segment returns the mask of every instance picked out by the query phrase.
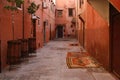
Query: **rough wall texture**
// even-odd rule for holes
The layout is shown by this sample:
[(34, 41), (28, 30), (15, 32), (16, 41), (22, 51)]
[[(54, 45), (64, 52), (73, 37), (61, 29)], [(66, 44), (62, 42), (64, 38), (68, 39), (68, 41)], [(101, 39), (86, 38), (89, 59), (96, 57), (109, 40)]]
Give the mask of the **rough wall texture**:
[(86, 38), (85, 36), (86, 47), (87, 51), (91, 53), (90, 54), (94, 56), (102, 65), (103, 63), (103, 65), (107, 70), (109, 67), (109, 27), (107, 22), (88, 4), (87, 3), (86, 18), (86, 32), (85, 34)]
[(31, 27), (32, 29), (31, 16), (27, 11), (27, 9), (30, 4), (27, 0), (25, 0), (24, 3), (24, 38), (28, 38), (32, 37), (32, 33), (31, 35), (32, 32)]
[[(1, 58), (2, 62), (1, 61), (2, 65), (2, 69), (3, 68), (6, 66), (6, 62), (7, 48), (7, 41), (9, 40), (13, 40), (13, 34), (12, 23), (12, 19), (11, 14), (12, 12), (5, 9), (4, 6), (8, 3), (4, 0), (1, 0), (0, 5), (0, 25), (1, 29), (0, 27), (1, 31), (1, 54), (2, 58), (1, 56), (2, 60)], [(23, 11), (19, 10), (15, 12), (14, 13), (14, 39), (16, 40), (17, 39), (21, 39), (22, 37), (22, 12)]]
[[(27, 12), (27, 9), (30, 4), (30, 0), (24, 0), (24, 15), (23, 13), (23, 9), (21, 10), (17, 10), (19, 11), (14, 12), (14, 22), (15, 20), (14, 27), (14, 33), (13, 32), (12, 27), (12, 22), (11, 11), (6, 10), (4, 7), (7, 3), (6, 0), (0, 0), (0, 32), (1, 48), (1, 54), (2, 58), (1, 56), (2, 69), (4, 69), (7, 65), (6, 60), (7, 62), (7, 41), (12, 40), (13, 40), (13, 34), (14, 34), (14, 39), (14, 40), (21, 39), (24, 37), (26, 39), (31, 38), (29, 37), (33, 37), (33, 27), (31, 19), (31, 15)], [(39, 48), (43, 46), (43, 21), (47, 19), (49, 20), (47, 21), (51, 21), (46, 28), (46, 42), (48, 42), (50, 38), (50, 23), (51, 25), (51, 35), (53, 39), (55, 37), (54, 32), (55, 34), (55, 9), (54, 7), (55, 7), (54, 3), (52, 1), (46, 0), (48, 4), (49, 2), (50, 4), (47, 9), (43, 9), (42, 4), (42, 0), (31, 0), (33, 1), (37, 4), (40, 4), (40, 8), (38, 10), (35, 14), (40, 17), (40, 20), (36, 20), (36, 28), (35, 32), (36, 36), (36, 44), (37, 48)], [(51, 11), (51, 5), (53, 6), (54, 11)], [(23, 26), (23, 20), (24, 22), (24, 29)], [(23, 33), (24, 31), (24, 35)]]

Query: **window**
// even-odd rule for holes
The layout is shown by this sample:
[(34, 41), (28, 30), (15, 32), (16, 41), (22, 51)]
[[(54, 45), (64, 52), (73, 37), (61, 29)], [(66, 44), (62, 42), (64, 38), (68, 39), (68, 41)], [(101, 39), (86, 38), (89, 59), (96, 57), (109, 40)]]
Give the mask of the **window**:
[(69, 8), (68, 10), (68, 14), (71, 18), (73, 15), (73, 8)]
[(64, 10), (57, 10), (57, 15), (58, 17), (62, 17), (63, 11)]

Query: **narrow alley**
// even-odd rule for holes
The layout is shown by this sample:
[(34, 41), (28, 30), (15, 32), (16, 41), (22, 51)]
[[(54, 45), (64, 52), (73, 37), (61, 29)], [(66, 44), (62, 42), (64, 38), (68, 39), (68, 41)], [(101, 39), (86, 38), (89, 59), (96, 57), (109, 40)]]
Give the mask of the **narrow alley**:
[(120, 0), (0, 0), (0, 80), (115, 80), (120, 79)]
[(67, 66), (66, 62), (66, 58), (67, 52), (75, 52), (86, 51), (80, 46), (71, 46), (68, 44), (74, 43), (78, 43), (77, 40), (73, 39), (56, 39), (52, 41), (51, 41), (48, 43), (43, 48), (37, 49), (37, 53), (33, 55), (30, 55), (34, 57), (30, 57), (26, 59), (28, 60), (25, 59), (25, 61), (18, 65), (12, 66), (10, 71), (6, 71), (0, 74), (0, 80), (117, 80), (114, 77), (103, 68), (102, 67), (98, 68), (85, 68), (69, 69)]

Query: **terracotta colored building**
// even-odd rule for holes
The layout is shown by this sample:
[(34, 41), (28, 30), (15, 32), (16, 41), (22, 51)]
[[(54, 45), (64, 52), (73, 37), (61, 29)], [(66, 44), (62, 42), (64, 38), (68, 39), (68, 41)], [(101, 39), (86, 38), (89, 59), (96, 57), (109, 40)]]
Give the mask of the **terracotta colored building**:
[[(14, 12), (14, 17), (13, 19), (11, 15), (12, 11), (8, 10), (7, 10), (3, 7), (11, 3), (9, 3), (5, 0), (0, 0), (0, 70), (5, 70), (6, 67), (7, 69), (7, 54), (8, 46), (7, 42), (11, 40), (26, 39), (35, 37), (35, 43), (36, 48), (40, 48), (41, 47), (51, 39), (53, 39), (55, 36), (55, 4), (53, 1), (54, 0), (24, 0), (24, 4), (20, 5), (18, 10)], [(26, 9), (30, 6), (31, 2), (34, 2), (37, 6), (38, 4), (40, 5), (38, 10), (36, 11), (35, 16), (33, 16), (27, 12), (29, 11)], [(35, 17), (35, 20), (36, 18), (34, 25), (32, 22), (31, 17)], [(12, 24), (12, 20), (14, 21)]]
[[(36, 47), (39, 48), (41, 47), (50, 40), (55, 38), (73, 38), (77, 36), (77, 38), (80, 44), (94, 57), (103, 65), (103, 67), (110, 71), (111, 71), (119, 77), (120, 77), (120, 48), (120, 5), (119, 0), (68, 0), (56, 0), (56, 7), (55, 4), (52, 0), (25, 0), (23, 5), (22, 6), (18, 11), (14, 12), (14, 22), (12, 22), (13, 19), (11, 15), (12, 12), (5, 9), (4, 6), (9, 3), (4, 0), (0, 0), (0, 66), (3, 71), (8, 65), (7, 64), (7, 46), (8, 46), (7, 42), (11, 40), (26, 39), (35, 37)], [(39, 3), (40, 7), (35, 14), (35, 16), (30, 15), (27, 11), (28, 6), (29, 6), (32, 1), (33, 1), (38, 5)], [(31, 17), (36, 17), (35, 23), (33, 25), (32, 22)]]
[(76, 15), (75, 6), (75, 0), (56, 0), (56, 37), (59, 38), (74, 37), (75, 37), (76, 26), (75, 25), (75, 13)]
[(120, 4), (118, 0), (109, 0), (111, 1), (105, 0), (76, 0), (76, 17), (77, 33), (78, 39), (81, 45), (93, 56), (108, 70), (113, 72), (115, 74), (120, 77), (120, 57), (120, 44), (119, 46), (120, 40), (120, 35), (119, 37), (120, 32), (119, 30), (120, 22), (119, 24), (120, 18)]
[(44, 42), (48, 42), (50, 40), (48, 39), (53, 39), (55, 35), (54, 36), (55, 32), (54, 29), (55, 31), (55, 5), (53, 1), (54, 0), (45, 0), (47, 1), (44, 0), (45, 3), (46, 1), (44, 8), (48, 8), (47, 9), (43, 9), (43, 14), (42, 12), (43, 20), (43, 33), (44, 39), (43, 40)]

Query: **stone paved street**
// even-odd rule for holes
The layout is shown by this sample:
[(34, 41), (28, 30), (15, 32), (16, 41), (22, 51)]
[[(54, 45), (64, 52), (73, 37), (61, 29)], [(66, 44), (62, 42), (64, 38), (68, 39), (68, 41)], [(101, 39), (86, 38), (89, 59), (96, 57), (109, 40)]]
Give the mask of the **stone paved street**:
[(116, 80), (111, 74), (106, 71), (101, 67), (102, 68), (90, 68), (68, 69), (68, 68), (66, 64), (66, 53), (69, 51), (73, 51), (77, 52), (81, 51), (82, 47), (77, 47), (79, 46), (73, 47), (69, 46), (70, 43), (74, 43), (77, 41), (75, 40), (55, 40), (48, 43), (42, 48), (37, 50), (37, 52), (36, 56), (30, 58), (19, 65), (16, 65), (17, 68), (15, 68), (9, 71), (6, 71), (0, 74), (0, 80)]

